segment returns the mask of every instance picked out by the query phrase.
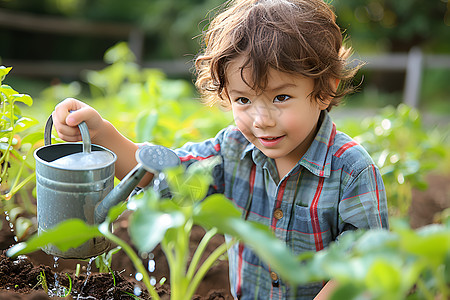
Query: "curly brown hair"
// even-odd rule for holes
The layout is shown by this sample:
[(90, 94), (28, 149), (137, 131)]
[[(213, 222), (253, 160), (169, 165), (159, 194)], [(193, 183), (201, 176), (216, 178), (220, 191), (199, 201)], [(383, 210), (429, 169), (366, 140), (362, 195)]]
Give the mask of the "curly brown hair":
[[(231, 61), (240, 56), (246, 57), (241, 70), (241, 77), (252, 89), (262, 91), (267, 84), (267, 76), (269, 68), (288, 73), (300, 75), (314, 79), (314, 88), (310, 98), (319, 101), (330, 102), (328, 109), (339, 104), (340, 98), (353, 91), (351, 80), (360, 66), (350, 67), (347, 62), (351, 49), (344, 46), (342, 33), (335, 21), (336, 17), (330, 6), (322, 0), (236, 0), (227, 2), (226, 9), (213, 19), (203, 37), (204, 49), (197, 57), (195, 63), (197, 75), (196, 85), (206, 103), (213, 104), (219, 101), (225, 106), (229, 105), (227, 98), (222, 96), (227, 84), (227, 67)], [(243, 68), (249, 68), (251, 74), (247, 80), (243, 78)], [(335, 85), (336, 80), (341, 80), (337, 91)]]

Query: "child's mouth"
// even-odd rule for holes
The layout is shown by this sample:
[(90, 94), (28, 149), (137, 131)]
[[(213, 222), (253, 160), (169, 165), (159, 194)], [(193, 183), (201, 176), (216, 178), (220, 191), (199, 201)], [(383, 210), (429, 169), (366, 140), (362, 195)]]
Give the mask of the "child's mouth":
[(278, 144), (284, 137), (285, 136), (279, 136), (277, 137), (259, 137), (258, 139), (263, 146), (268, 147), (272, 147)]

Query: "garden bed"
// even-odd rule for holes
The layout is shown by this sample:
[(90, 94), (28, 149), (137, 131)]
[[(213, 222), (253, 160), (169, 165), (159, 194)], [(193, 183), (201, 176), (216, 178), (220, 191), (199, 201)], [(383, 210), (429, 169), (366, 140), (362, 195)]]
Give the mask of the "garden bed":
[[(113, 255), (111, 268), (114, 272), (115, 286), (113, 280), (113, 276), (109, 273), (98, 273), (94, 262), (91, 266), (93, 270), (86, 282), (86, 271), (90, 262), (73, 259), (59, 259), (55, 269), (53, 256), (47, 254), (42, 251), (37, 251), (27, 255), (27, 259), (18, 259), (14, 260), (6, 257), (2, 250), (0, 258), (0, 299), (30, 299), (28, 300), (50, 299), (43, 290), (42, 284), (38, 284), (38, 278), (41, 271), (45, 272), (49, 287), (54, 286), (55, 274), (61, 286), (69, 287), (68, 274), (72, 279), (72, 297), (80, 299), (134, 299), (126, 293), (133, 294), (137, 286), (142, 292), (139, 299), (150, 299), (144, 285), (135, 279), (136, 272), (132, 263), (126, 254), (122, 250)], [(195, 299), (201, 300), (205, 299), (232, 299), (229, 289), (228, 272), (228, 264), (226, 260), (220, 260), (208, 272), (197, 290)], [(161, 299), (170, 299), (169, 269), (163, 252), (158, 245), (152, 253), (155, 261), (155, 271), (149, 274), (155, 277), (157, 283), (164, 277), (168, 279), (162, 286), (158, 283), (156, 287)], [(127, 230), (128, 225), (127, 212), (114, 223), (114, 233), (121, 238), (129, 241)], [(7, 222), (3, 219), (4, 226), (0, 232), (0, 248), (5, 249), (14, 244), (14, 236), (7, 226)], [(195, 249), (205, 231), (200, 227), (194, 227), (192, 232), (190, 248)], [(209, 254), (224, 241), (223, 236), (218, 235), (212, 240), (205, 253)], [(76, 264), (82, 265), (79, 277), (75, 276)]]
[[(68, 275), (72, 282), (72, 297), (80, 299), (134, 299), (126, 293), (133, 293), (137, 285), (142, 290), (141, 299), (148, 299), (149, 297), (145, 290), (135, 278), (136, 271), (128, 257), (121, 251), (114, 255), (112, 261), (112, 270), (114, 270), (114, 277), (109, 273), (98, 273), (95, 267), (86, 282), (86, 269), (89, 263), (85, 261), (62, 259), (58, 259), (58, 268), (54, 268), (54, 258), (41, 251), (37, 251), (29, 255), (27, 259), (12, 260), (4, 256), (4, 252), (0, 257), (0, 299), (49, 299), (42, 286), (38, 281), (39, 275), (44, 272), (49, 285), (53, 286), (56, 277), (62, 286), (69, 286)], [(436, 213), (450, 206), (450, 176), (430, 175), (427, 179), (429, 187), (426, 191), (413, 190), (413, 200), (410, 211), (411, 227), (416, 228), (432, 223)], [(195, 299), (233, 299), (229, 293), (228, 272), (228, 265), (226, 260), (219, 260), (217, 264), (209, 270), (197, 291)], [(159, 247), (152, 252), (156, 263), (154, 272), (150, 273), (158, 283), (163, 276), (168, 280), (161, 286), (157, 283), (157, 291), (162, 299), (170, 299), (169, 269), (163, 253)], [(3, 220), (3, 226), (0, 232), (0, 249), (6, 249), (15, 243), (13, 234), (9, 229), (7, 221)], [(115, 233), (124, 240), (129, 240), (127, 232), (128, 221), (126, 212), (114, 223)], [(191, 238), (191, 248), (195, 249), (204, 233), (204, 229), (195, 226)], [(216, 236), (210, 244), (206, 252), (210, 253), (213, 249), (223, 242), (223, 236)], [(83, 266), (79, 276), (74, 276), (77, 263)]]

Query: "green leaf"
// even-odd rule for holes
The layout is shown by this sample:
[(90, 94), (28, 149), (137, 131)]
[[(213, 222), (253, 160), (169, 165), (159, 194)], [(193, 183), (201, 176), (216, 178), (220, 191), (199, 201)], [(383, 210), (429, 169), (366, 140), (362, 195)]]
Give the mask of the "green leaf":
[(158, 118), (159, 116), (158, 112), (156, 110), (152, 110), (151, 112), (140, 114), (137, 119), (136, 128), (137, 141), (140, 142), (152, 141), (153, 139), (153, 131), (158, 122)]
[(4, 94), (7, 97), (5, 98), (11, 99), (12, 96), (17, 94), (19, 93), (10, 87), (11, 86), (5, 85), (1, 85), (0, 89), (0, 93)]
[(104, 62), (112, 64), (120, 61), (127, 62), (131, 62), (136, 60), (135, 56), (132, 51), (128, 47), (126, 42), (119, 42), (114, 46), (110, 48), (105, 52), (104, 57)]
[(184, 224), (185, 219), (182, 213), (177, 211), (168, 213), (144, 209), (139, 209), (130, 216), (130, 221), (128, 230), (132, 241), (139, 251), (148, 252), (152, 251), (156, 246), (163, 239), (165, 234), (168, 229), (178, 227)]
[(363, 255), (367, 253), (379, 251), (381, 252), (386, 251), (387, 245), (396, 244), (398, 239), (397, 234), (384, 229), (372, 229), (374, 230), (369, 230), (364, 233), (364, 235), (359, 238), (355, 246), (355, 250), (363, 254)]
[(27, 105), (27, 106), (31, 106), (33, 104), (33, 100), (32, 100), (31, 96), (30, 96), (26, 94), (14, 94), (16, 95), (12, 95), (15, 102), (21, 102)]
[(69, 219), (61, 223), (57, 226), (46, 232), (42, 232), (38, 235), (31, 237), (28, 241), (17, 244), (6, 251), (8, 256), (12, 257), (33, 252), (49, 244), (52, 244), (62, 251), (77, 247), (92, 238), (97, 237), (102, 235), (96, 226), (87, 225), (86, 223), (79, 219)]
[(124, 201), (123, 201), (118, 204), (114, 206), (109, 209), (107, 218), (107, 222), (110, 223), (116, 220), (127, 208), (127, 203)]
[(13, 67), (10, 67), (0, 66), (0, 83), (1, 83), (12, 68)]
[(183, 167), (181, 166), (170, 170), (166, 171), (171, 192), (174, 196), (173, 201), (180, 205), (185, 206), (190, 206), (202, 199), (206, 196), (210, 184), (212, 179), (210, 175), (198, 171), (196, 172), (184, 172)]
[(15, 128), (14, 126), (15, 132), (20, 132), (25, 130), (39, 123), (36, 119), (31, 118), (27, 117), (20, 117), (15, 123)]
[(443, 261), (445, 256), (450, 250), (450, 237), (449, 232), (439, 225), (428, 225), (417, 232), (409, 231), (401, 232), (402, 239), (401, 240), (401, 248), (410, 253), (422, 257), (435, 264), (439, 264)]
[(342, 284), (340, 283), (336, 288), (331, 295), (330, 300), (354, 299), (360, 299), (356, 298), (365, 292), (365, 291), (363, 287), (359, 285), (351, 283)]
[(374, 262), (369, 270), (365, 279), (367, 285), (371, 290), (376, 291), (382, 291), (388, 294), (392, 295), (401, 290), (402, 272), (401, 268), (385, 260), (379, 259)]
[[(224, 195), (220, 194), (213, 194), (209, 196), (195, 208), (194, 215), (194, 221), (197, 221), (210, 228), (215, 227), (214, 220), (207, 217), (209, 216), (213, 216), (216, 214), (220, 215), (221, 218), (240, 218), (241, 214), (240, 212), (231, 201), (227, 199)], [(212, 221), (212, 223), (209, 222)]]

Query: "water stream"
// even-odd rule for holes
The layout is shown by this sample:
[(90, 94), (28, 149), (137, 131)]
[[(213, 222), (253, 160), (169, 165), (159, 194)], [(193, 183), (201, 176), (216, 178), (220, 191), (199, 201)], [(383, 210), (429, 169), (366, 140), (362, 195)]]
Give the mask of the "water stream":
[(50, 287), (49, 288), (47, 293), (49, 297), (64, 297), (67, 292), (67, 290), (64, 286), (60, 285), (57, 270), (59, 263), (58, 264), (59, 257), (55, 256), (53, 256), (54, 262), (53, 266), (54, 270), (54, 283), (53, 287), (48, 286)]
[(15, 242), (18, 242), (18, 238), (15, 233), (14, 226), (14, 225), (11, 221), (11, 217), (9, 215), (8, 211), (5, 210), (4, 212), (5, 218), (9, 225), (10, 231), (14, 233), (14, 237), (13, 237)]
[[(81, 296), (85, 287), (86, 287), (87, 283), (92, 272), (91, 273), (92, 268), (92, 264), (96, 257), (91, 257), (86, 268), (86, 278), (81, 289), (80, 289), (79, 293), (77, 297), (77, 300), (80, 300), (82, 296)], [(84, 296), (83, 299), (85, 299)]]

